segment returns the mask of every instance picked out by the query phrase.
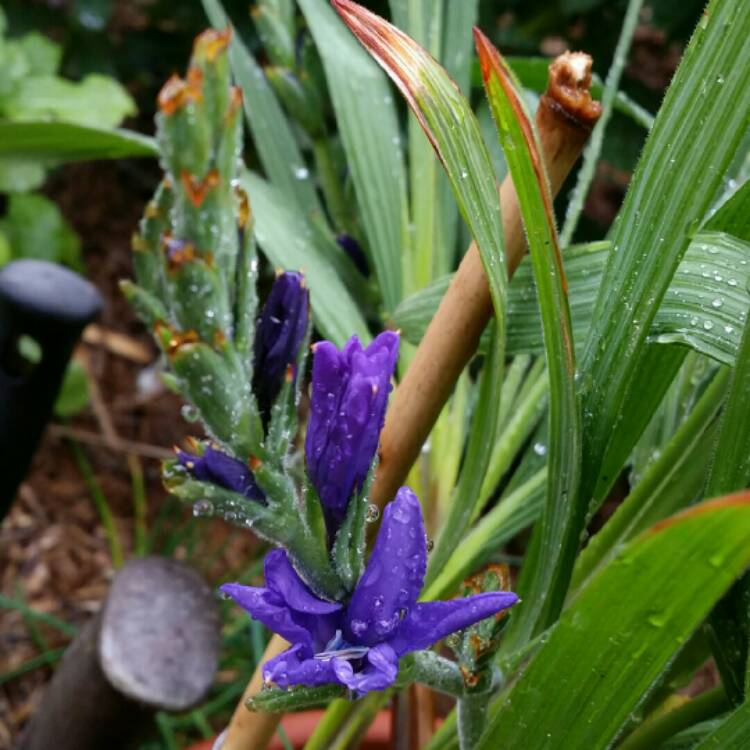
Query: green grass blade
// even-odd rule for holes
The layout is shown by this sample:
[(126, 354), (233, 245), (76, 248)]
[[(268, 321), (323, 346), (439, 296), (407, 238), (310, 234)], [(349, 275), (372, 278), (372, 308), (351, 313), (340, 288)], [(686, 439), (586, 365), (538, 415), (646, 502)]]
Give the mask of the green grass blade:
[(155, 140), (135, 132), (122, 129), (108, 129), (63, 122), (9, 122), (0, 122), (0, 162), (6, 157), (14, 160), (37, 161), (48, 164), (98, 159), (114, 159), (134, 157), (154, 157), (159, 154)]
[[(322, 208), (307, 166), (292, 129), (262, 69), (235, 32), (230, 47), (230, 61), (234, 78), (242, 90), (247, 124), (261, 163), (269, 180), (283, 195), (287, 202), (291, 202), (304, 215), (322, 215)], [(217, 28), (224, 28), (231, 24), (220, 0), (201, 0), (205, 12), (211, 24)]]
[[(594, 576), (552, 631), (498, 710), (494, 711), (480, 749), (561, 747), (570, 748), (605, 748), (611, 745), (686, 639), (700, 624), (714, 603), (750, 561), (750, 492), (704, 503), (652, 528), (627, 545), (614, 560)], [(549, 686), (555, 687), (555, 701), (549, 701)]]
[(373, 60), (361, 48), (347, 31), (327, 2), (319, 0), (298, 0), (323, 61), (338, 126), (346, 154), (375, 271), (387, 310), (393, 310), (401, 298), (401, 258), (408, 245), (408, 203), (405, 168), (399, 143), (400, 133), (395, 104), (388, 82)]
[(434, 549), (430, 557), (425, 581), (427, 586), (442, 571), (446, 562), (459, 544), (472, 519), (492, 454), (494, 445), (486, 436), (495, 434), (499, 415), (497, 397), (502, 387), (504, 368), (503, 346), (493, 335), (490, 351), (484, 366), (479, 387), (479, 392), (466, 451), (458, 483)]
[(745, 325), (725, 405), (723, 410), (710, 473), (706, 490), (707, 496), (715, 496), (747, 487), (750, 480), (750, 452), (747, 448), (750, 444), (750, 320)]
[(546, 468), (542, 468), (528, 480), (511, 492), (489, 511), (467, 535), (455, 549), (449, 559), (423, 591), (422, 599), (426, 600), (447, 598), (454, 594), (462, 580), (477, 570), (501, 549), (502, 545), (535, 521), (543, 507), (546, 493), (547, 473)]
[(694, 750), (742, 750), (747, 747), (748, 737), (750, 737), (750, 702), (746, 702), (725, 719), (707, 736), (701, 742), (695, 746)]
[(512, 647), (521, 645), (556, 620), (563, 604), (586, 515), (586, 508), (576, 503), (580, 466), (581, 437), (579, 412), (575, 382), (575, 355), (565, 276), (555, 225), (552, 198), (533, 125), (515, 88), (511, 73), (497, 51), (482, 33), (475, 29), (475, 37), (489, 102), (498, 128), (498, 132), (517, 194), (526, 233), (541, 317), (549, 385), (549, 426), (548, 483), (545, 509), (534, 531), (539, 540), (532, 548), (539, 554), (526, 556), (518, 588), (528, 604), (514, 616), (504, 640)]
[(496, 335), (504, 342), (507, 281), (503, 236), (496, 183), (489, 155), (476, 119), (469, 104), (445, 71), (427, 52), (407, 36), (385, 21), (349, 0), (333, 0), (336, 8), (352, 31), (394, 81), (424, 129), (447, 174), (460, 210), (478, 247), (487, 276), (496, 316)]
[(750, 242), (750, 180), (748, 180), (722, 203), (706, 223), (705, 229), (718, 231), (727, 233), (747, 242)]
[(303, 271), (310, 291), (311, 303), (315, 325), (322, 334), (341, 347), (352, 334), (357, 334), (363, 342), (369, 340), (370, 335), (365, 322), (356, 304), (345, 287), (334, 266), (327, 259), (325, 250), (320, 247), (321, 237), (312, 232), (304, 218), (285, 202), (282, 192), (255, 174), (246, 171), (241, 179), (248, 194), (255, 218), (255, 231), (258, 242), (273, 264), (279, 267)]
[[(734, 364), (741, 335), (739, 323), (746, 319), (750, 302), (748, 287), (750, 280), (750, 244), (722, 232), (702, 231), (696, 236), (686, 252), (652, 323), (647, 340), (651, 343), (671, 343), (684, 345), (725, 364)], [(570, 247), (565, 254), (565, 264), (574, 337), (578, 351), (584, 345), (586, 335), (592, 324), (593, 309), (610, 246), (606, 241)], [(509, 356), (524, 353), (540, 354), (543, 350), (542, 329), (530, 262), (523, 260), (509, 285), (507, 347)], [(407, 342), (418, 344), (450, 282), (447, 275), (402, 302), (392, 317)]]
[(568, 204), (564, 224), (560, 234), (560, 242), (563, 247), (569, 245), (583, 210), (584, 203), (592, 182), (603, 144), (605, 132), (613, 111), (617, 92), (643, 4), (643, 0), (629, 0), (611, 66), (607, 75), (601, 101), (601, 114), (592, 132), (583, 154), (583, 162), (579, 171), (575, 188)]
[(706, 448), (715, 432), (715, 421), (724, 397), (729, 373), (725, 367), (716, 375), (691, 414), (683, 423), (655, 461), (647, 469), (642, 478), (604, 526), (590, 541), (578, 559), (572, 583), (572, 589), (578, 589), (592, 573), (613, 556), (618, 548), (651, 525), (676, 512), (689, 503), (702, 491), (709, 459)]
[(750, 29), (750, 14), (743, 13), (741, 0), (711, 0), (668, 91), (646, 145), (613, 232), (613, 244), (592, 318), (592, 325), (581, 362), (586, 386), (584, 397), (584, 460), (582, 494), (590, 497), (598, 471), (639, 364), (654, 317), (690, 241), (706, 213), (746, 129), (750, 108), (750, 46), (746, 44)]

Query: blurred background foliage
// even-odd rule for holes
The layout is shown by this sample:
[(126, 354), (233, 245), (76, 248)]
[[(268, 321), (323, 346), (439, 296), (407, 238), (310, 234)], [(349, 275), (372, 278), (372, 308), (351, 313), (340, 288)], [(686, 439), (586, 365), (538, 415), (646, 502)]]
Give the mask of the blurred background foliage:
[[(157, 91), (171, 74), (183, 70), (195, 36), (208, 25), (200, 0), (2, 0), (0, 7), (0, 121), (33, 119), (62, 120), (106, 128), (121, 126), (152, 136)], [(160, 175), (155, 159), (126, 159), (106, 165), (102, 174), (74, 165), (27, 163), (4, 156), (0, 161), (0, 264), (19, 257), (39, 257), (64, 263), (93, 277), (108, 298), (108, 322), (113, 325), (125, 308), (114, 289), (117, 278), (130, 276), (129, 236)], [(610, 68), (627, 3), (623, 0), (480, 0), (479, 24), (506, 55), (551, 57), (571, 47), (592, 53), (595, 71), (603, 80)], [(156, 471), (140, 476), (131, 464), (124, 496), (131, 492), (135, 514), (132, 554), (155, 552), (185, 557), (205, 573), (248, 580), (259, 572), (259, 557), (231, 568), (221, 561), (224, 538), (212, 538), (207, 522), (196, 522), (172, 499), (164, 500)], [(704, 4), (701, 0), (650, 0), (644, 6), (620, 88), (648, 111), (655, 113)], [(221, 670), (226, 674), (206, 705), (184, 717), (159, 717), (159, 737), (150, 748), (181, 747), (185, 738), (209, 737), (225, 718), (264, 647), (264, 629), (223, 604), (226, 627)], [(579, 242), (603, 238), (618, 210), (647, 131), (616, 110), (608, 127), (593, 186), (575, 236)], [(119, 555), (107, 502), (118, 495), (77, 446), (74, 461), (94, 499), (107, 534), (112, 560)], [(262, 65), (271, 64), (251, 19), (248, 0), (225, 0), (224, 5), (244, 42)], [(72, 370), (58, 412), (67, 418), (87, 405), (90, 374), (77, 365)], [(454, 397), (453, 424), (446, 425), (460, 448), (473, 394), (463, 378)], [(544, 428), (539, 427), (514, 482), (533, 476), (543, 462)], [(135, 427), (143, 414), (120, 416), (119, 430), (143, 441), (155, 438), (150, 427)], [(172, 433), (159, 433), (158, 444), (166, 446), (173, 434), (182, 436), (190, 429), (172, 414)], [(151, 491), (163, 500), (157, 515), (146, 522), (147, 494)], [(122, 395), (123, 383), (115, 378), (103, 388), (112, 405)], [(389, 0), (368, 0), (362, 4), (388, 18)], [(574, 174), (560, 192), (558, 220), (576, 180)], [(472, 75), (474, 105), (484, 99), (477, 68)], [(259, 163), (249, 136), (244, 159), (256, 170)], [(298, 14), (297, 50), (309, 36)], [(441, 468), (446, 477), (455, 475), (460, 457), (457, 452), (452, 463)], [(124, 313), (125, 326), (143, 336), (141, 329)], [(1, 605), (22, 611), (23, 597)], [(119, 184), (120, 194), (102, 187), (102, 181)], [(144, 383), (154, 374), (144, 367), (137, 374)], [(519, 549), (511, 544), (506, 560), (513, 562)], [(88, 217), (91, 212), (110, 216), (104, 223)], [(368, 308), (373, 308), (366, 294), (356, 298)], [(435, 454), (452, 453), (433, 444)], [(8, 672), (0, 681), (14, 679)]]

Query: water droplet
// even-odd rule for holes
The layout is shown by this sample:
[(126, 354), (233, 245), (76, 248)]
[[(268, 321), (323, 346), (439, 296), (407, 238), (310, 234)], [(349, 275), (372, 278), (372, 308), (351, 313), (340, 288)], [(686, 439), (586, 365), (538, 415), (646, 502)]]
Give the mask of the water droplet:
[(717, 74), (716, 81), (717, 85), (722, 85), (725, 81), (725, 79), (723, 75), (719, 74), (718, 76)]
[(299, 180), (306, 180), (309, 176), (309, 171), (305, 166), (301, 166), (294, 169), (294, 176)]
[(368, 523), (374, 523), (379, 519), (380, 515), (380, 511), (377, 505), (370, 503), (367, 507), (365, 515), (365, 521)]
[(712, 307), (717, 308), (717, 309), (723, 306), (723, 300), (720, 298), (714, 298), (711, 303)]
[(533, 447), (534, 453), (539, 456), (545, 456), (547, 452), (547, 448), (545, 444), (540, 442), (536, 442)]
[(712, 321), (708, 320), (705, 320), (703, 324), (703, 328), (708, 331), (712, 329), (713, 325)]
[(731, 334), (734, 332), (734, 328), (732, 326), (728, 325), (727, 324), (724, 328), (725, 333), (730, 334)]
[(736, 278), (730, 278), (727, 280), (727, 284), (732, 287), (736, 287), (738, 284), (738, 282)]
[(198, 421), (200, 415), (199, 411), (194, 405), (190, 404), (184, 404), (181, 408), (181, 414), (184, 420), (191, 423)]
[(658, 628), (662, 628), (665, 624), (666, 618), (663, 612), (651, 612), (647, 618), (647, 622), (654, 627)]
[(196, 501), (193, 505), (193, 515), (196, 517), (205, 517), (212, 516), (214, 512), (214, 508), (213, 504), (210, 500), (205, 499)]

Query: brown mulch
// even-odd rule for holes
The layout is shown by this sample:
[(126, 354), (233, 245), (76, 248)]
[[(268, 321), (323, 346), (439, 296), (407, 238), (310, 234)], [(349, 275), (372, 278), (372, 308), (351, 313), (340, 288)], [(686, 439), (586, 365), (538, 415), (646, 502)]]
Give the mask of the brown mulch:
[[(150, 523), (166, 501), (160, 481), (160, 461), (154, 457), (182, 440), (192, 430), (180, 416), (180, 399), (162, 390), (150, 392), (138, 387), (139, 381), (156, 382), (153, 372), (157, 359), (155, 346), (118, 291), (117, 280), (131, 276), (130, 238), (157, 177), (155, 166), (128, 162), (72, 165), (52, 177), (48, 191), (83, 239), (87, 274), (106, 301), (99, 325), (84, 336), (91, 343), (80, 346), (76, 356), (85, 363), (92, 379), (92, 405), (68, 425), (52, 424), (43, 438), (26, 481), (21, 486), (12, 509), (0, 527), (0, 595), (26, 601), (28, 606), (80, 627), (99, 607), (114, 571), (108, 541), (89, 490), (64, 435), (68, 430), (82, 439), (77, 440), (109, 504), (126, 557), (133, 551), (134, 529), (131, 478), (132, 459), (111, 437), (127, 442), (126, 449), (147, 455), (139, 458), (144, 475)], [(8, 750), (39, 702), (52, 668), (43, 666), (0, 685), (0, 750)], [(254, 545), (251, 535), (230, 532), (222, 522), (201, 522), (200, 535), (212, 558), (211, 569), (202, 571), (216, 582), (227, 569), (240, 567)], [(15, 669), (41, 653), (32, 630), (19, 612), (0, 606), (0, 674)], [(43, 623), (36, 627), (49, 649), (64, 646), (68, 637)], [(187, 557), (189, 552), (178, 545), (174, 556)], [(181, 519), (189, 519), (190, 509), (184, 509)]]

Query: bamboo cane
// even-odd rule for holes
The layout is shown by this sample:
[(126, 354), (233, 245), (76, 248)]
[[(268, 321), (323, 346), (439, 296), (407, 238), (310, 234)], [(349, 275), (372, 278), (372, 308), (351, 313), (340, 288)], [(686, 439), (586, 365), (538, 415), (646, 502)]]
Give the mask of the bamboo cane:
[[(408, 473), (460, 374), (476, 351), (480, 337), (493, 312), (488, 286), (477, 247), (473, 242), (464, 257), (435, 315), (423, 337), (406, 374), (393, 395), (380, 440), (380, 462), (370, 496), (371, 501), (381, 507), (392, 498)], [(553, 195), (557, 193), (579, 156), (600, 113), (600, 106), (590, 97), (591, 59), (587, 54), (566, 52), (551, 63), (547, 90), (541, 98), (535, 119), (544, 161)], [(232, 717), (220, 750), (262, 750), (276, 729), (281, 715), (249, 712), (242, 705), (261, 686), (260, 665)], [(510, 176), (506, 176), (499, 190), (509, 279), (527, 250), (517, 196)], [(279, 636), (272, 637), (262, 663), (290, 645)]]

